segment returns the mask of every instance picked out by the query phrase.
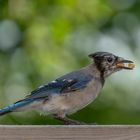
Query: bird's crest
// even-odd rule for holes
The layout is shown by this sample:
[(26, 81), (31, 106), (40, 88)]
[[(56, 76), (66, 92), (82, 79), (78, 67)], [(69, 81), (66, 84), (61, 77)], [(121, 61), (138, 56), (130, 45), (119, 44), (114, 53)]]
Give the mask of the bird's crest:
[(91, 58), (102, 57), (106, 55), (113, 55), (111, 53), (105, 52), (97, 52), (95, 53), (94, 53), (87, 55)]

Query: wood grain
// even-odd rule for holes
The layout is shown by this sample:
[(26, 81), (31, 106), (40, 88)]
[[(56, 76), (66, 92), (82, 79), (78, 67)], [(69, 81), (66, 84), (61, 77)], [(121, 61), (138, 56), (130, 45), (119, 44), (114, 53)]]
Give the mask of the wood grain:
[(16, 126), (10, 125), (12, 126), (1, 125), (0, 128), (0, 140), (140, 140), (140, 126), (21, 126)]

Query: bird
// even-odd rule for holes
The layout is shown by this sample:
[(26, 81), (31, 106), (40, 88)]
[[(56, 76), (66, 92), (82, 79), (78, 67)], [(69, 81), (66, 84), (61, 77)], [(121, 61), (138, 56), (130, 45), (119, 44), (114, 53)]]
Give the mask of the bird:
[(45, 115), (51, 115), (56, 119), (63, 122), (66, 125), (79, 125), (84, 123), (71, 119), (68, 116), (84, 108), (95, 100), (99, 95), (104, 85), (106, 78), (112, 74), (116, 72), (124, 69), (129, 70), (133, 70), (135, 66), (134, 62), (123, 58), (108, 52), (96, 52), (89, 55), (88, 56), (92, 59), (92, 63), (78, 70), (71, 72), (60, 77), (55, 80), (38, 87), (38, 88), (34, 90), (28, 95), (23, 99), (16, 102), (2, 109), (0, 109), (0, 116), (4, 115), (11, 112), (16, 112), (30, 110), (37, 110), (41, 111), (45, 113)]

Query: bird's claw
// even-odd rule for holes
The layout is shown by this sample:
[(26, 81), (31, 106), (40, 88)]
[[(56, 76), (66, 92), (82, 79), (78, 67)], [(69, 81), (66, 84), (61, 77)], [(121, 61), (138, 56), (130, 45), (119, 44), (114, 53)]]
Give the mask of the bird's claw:
[(72, 120), (74, 121), (65, 121), (64, 124), (67, 125), (87, 125), (87, 124), (83, 122), (76, 121)]

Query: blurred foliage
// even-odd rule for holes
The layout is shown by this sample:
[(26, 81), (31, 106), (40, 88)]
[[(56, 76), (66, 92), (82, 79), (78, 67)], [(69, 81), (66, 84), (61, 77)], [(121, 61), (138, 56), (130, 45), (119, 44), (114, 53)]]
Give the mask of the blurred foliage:
[[(125, 71), (117, 73), (107, 79), (105, 86), (99, 98), (93, 103), (84, 109), (69, 117), (88, 122), (95, 122), (99, 124), (140, 124), (140, 109), (139, 105), (140, 99), (140, 90), (139, 86), (140, 78), (139, 70), (140, 34), (140, 0), (73, 0), (41, 0), (37, 1), (31, 0), (0, 0), (0, 90), (0, 104), (1, 108), (21, 99), (41, 84), (48, 82), (62, 75), (71, 71), (82, 67), (90, 63), (87, 56), (89, 53), (97, 51), (107, 51), (112, 52), (120, 56), (134, 60), (137, 66), (137, 68), (133, 71)], [(28, 111), (26, 112), (22, 112), (9, 114), (0, 118), (0, 124), (61, 124), (52, 118), (41, 115), (35, 111)]]

